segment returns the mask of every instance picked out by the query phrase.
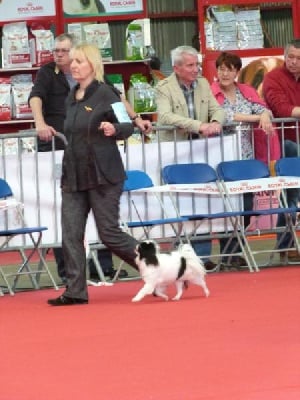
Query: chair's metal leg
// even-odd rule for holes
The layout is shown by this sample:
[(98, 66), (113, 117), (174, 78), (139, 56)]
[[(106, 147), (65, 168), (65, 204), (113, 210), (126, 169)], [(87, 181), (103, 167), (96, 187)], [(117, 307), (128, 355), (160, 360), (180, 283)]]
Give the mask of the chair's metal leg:
[(19, 252), (23, 260), (23, 262), (14, 275), (16, 275), (15, 276), (12, 287), (14, 291), (16, 287), (20, 276), (23, 275), (28, 275), (28, 276), (31, 280), (33, 287), (37, 290), (40, 288), (36, 279), (33, 275), (34, 272), (30, 269), (29, 262), (31, 258), (35, 252), (35, 248), (31, 250), (28, 256), (27, 257), (23, 249), (19, 249)]
[[(3, 279), (10, 294), (11, 295), (13, 296), (14, 294), (14, 292), (11, 285), (10, 284), (7, 278), (5, 273), (3, 271), (1, 267), (0, 268), (0, 273)], [(0, 247), (0, 249), (4, 249), (7, 245), (11, 239), (11, 235), (10, 237), (6, 237)]]
[[(40, 281), (40, 277), (42, 273), (43, 265), (43, 263), (40, 258), (39, 260), (37, 270), (36, 276), (35, 276), (38, 283), (38, 285)], [(48, 251), (49, 248), (41, 248), (40, 250), (44, 259), (46, 259), (46, 255)]]
[(121, 260), (114, 276), (112, 279), (112, 282), (116, 282), (116, 280), (117, 280), (123, 265), (124, 265), (124, 261), (122, 260)]
[[(281, 232), (281, 236), (279, 240), (280, 241), (276, 241), (276, 245), (274, 249), (272, 251), (270, 255), (269, 260), (264, 266), (267, 266), (272, 265), (274, 258), (275, 254), (279, 254), (278, 253), (283, 251), (287, 252), (291, 250), (296, 250), (299, 254), (300, 252), (300, 246), (296, 230), (297, 230), (297, 219), (294, 225), (293, 220), (293, 216), (290, 214), (285, 214), (286, 220), (286, 226), (284, 227), (282, 226), (280, 231), (277, 228), (277, 232)], [(286, 233), (290, 233), (292, 238), (290, 242), (286, 248), (279, 248), (279, 247), (283, 240)], [(294, 263), (288, 260), (288, 256), (286, 253), (284, 261), (283, 259), (284, 264), (297, 264), (300, 262), (294, 262)], [(294, 243), (294, 246), (292, 246), (292, 243)], [(266, 251), (269, 252), (271, 251)]]
[[(43, 266), (46, 272), (52, 283), (55, 290), (58, 290), (59, 288), (50, 270), (49, 269), (48, 265), (45, 259), (42, 251), (40, 250), (42, 249), (37, 248), (37, 251), (39, 255), (39, 259)], [(38, 274), (40, 275), (41, 272), (39, 270)]]
[(236, 220), (234, 224), (236, 232), (237, 239), (239, 243), (240, 247), (245, 258), (250, 272), (254, 272), (254, 270), (258, 273), (259, 269), (253, 255), (247, 239), (246, 236), (243, 231), (243, 227), (240, 225), (238, 220)]
[[(29, 235), (33, 244), (33, 248), (27, 256), (23, 249), (18, 249), (22, 257), (23, 261), (22, 265), (19, 268), (15, 276), (12, 288), (15, 290), (20, 276), (23, 275), (28, 275), (31, 280), (33, 286), (36, 290), (41, 289), (38, 282), (43, 269), (50, 279), (54, 287), (57, 291), (59, 289), (51, 273), (47, 264), (40, 248), (39, 247), (41, 240), (42, 236), (42, 232), (39, 232), (38, 238), (36, 241), (32, 234)], [(30, 262), (32, 258), (35, 253), (37, 253), (39, 257), (39, 266), (37, 271), (33, 271), (30, 267)]]
[[(11, 295), (13, 296), (15, 294), (7, 278), (6, 279), (6, 275), (3, 271), (1, 267), (0, 269), (0, 273), (3, 279), (10, 294)], [(1, 291), (3, 294), (2, 290)]]

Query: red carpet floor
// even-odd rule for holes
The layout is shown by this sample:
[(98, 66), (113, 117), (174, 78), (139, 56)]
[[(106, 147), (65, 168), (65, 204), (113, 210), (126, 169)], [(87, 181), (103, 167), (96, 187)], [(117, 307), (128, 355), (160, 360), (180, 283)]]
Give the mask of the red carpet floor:
[(45, 304), (48, 298), (55, 297), (60, 293), (51, 289), (18, 293), (13, 297), (6, 295), (0, 299), (0, 341), (1, 345), (0, 400), (173, 400), (300, 400), (300, 267), (288, 267), (264, 270), (258, 273), (224, 273), (208, 275), (207, 282), (212, 294), (206, 300), (200, 288), (192, 286), (186, 291), (179, 302), (167, 302), (151, 296), (136, 304), (131, 303), (130, 299), (142, 285), (141, 281), (116, 283), (113, 287), (90, 287), (90, 305), (54, 308)]

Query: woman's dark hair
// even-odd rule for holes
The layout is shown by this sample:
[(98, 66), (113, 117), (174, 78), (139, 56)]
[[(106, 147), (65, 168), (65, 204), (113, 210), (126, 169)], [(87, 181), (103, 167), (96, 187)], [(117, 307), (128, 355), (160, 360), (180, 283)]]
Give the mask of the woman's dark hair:
[(229, 69), (235, 68), (238, 72), (240, 70), (242, 66), (242, 62), (240, 57), (235, 54), (226, 52), (222, 52), (218, 57), (216, 60), (216, 68), (218, 68), (223, 65), (224, 65)]

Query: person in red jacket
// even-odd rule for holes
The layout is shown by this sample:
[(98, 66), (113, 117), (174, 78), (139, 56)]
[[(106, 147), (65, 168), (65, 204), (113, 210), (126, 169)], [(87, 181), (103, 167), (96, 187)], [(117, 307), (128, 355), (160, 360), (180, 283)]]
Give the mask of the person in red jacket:
[[(241, 141), (241, 155), (243, 159), (257, 158), (267, 163), (280, 157), (280, 147), (278, 137), (273, 127), (271, 119), (273, 115), (264, 102), (259, 96), (254, 88), (247, 84), (243, 84), (236, 81), (242, 65), (240, 57), (235, 54), (227, 52), (223, 52), (218, 57), (216, 61), (217, 76), (218, 80), (212, 83), (211, 88), (213, 93), (220, 105), (224, 108), (225, 112), (226, 124), (231, 124), (234, 122), (242, 122)], [(253, 207), (253, 193), (244, 193), (244, 204), (245, 210), (251, 210)], [(232, 265), (238, 267), (246, 264), (246, 261), (241, 257), (232, 257)], [(225, 253), (235, 252), (238, 247), (237, 241), (233, 240)], [(224, 251), (228, 238), (220, 239), (220, 245), (221, 251)], [(222, 128), (228, 133), (235, 132), (236, 127), (233, 125)], [(252, 145), (252, 131), (253, 123), (257, 123), (257, 127), (254, 127), (254, 149)], [(250, 216), (244, 219), (245, 226), (248, 226), (250, 222)], [(225, 256), (222, 261), (226, 263), (229, 262)], [(268, 141), (270, 144), (270, 154), (268, 154)], [(267, 136), (269, 134), (269, 141)]]
[[(285, 48), (284, 57), (284, 65), (271, 71), (265, 75), (263, 83), (263, 94), (268, 106), (272, 111), (275, 118), (300, 118), (300, 39), (296, 39), (289, 42)], [(285, 157), (296, 157), (300, 155), (299, 141), (300, 137), (300, 132), (295, 129), (295, 123), (287, 124), (285, 124), (283, 147), (282, 152)], [(288, 206), (292, 207), (297, 205), (300, 198), (300, 191), (297, 189), (290, 189), (286, 191)], [(279, 249), (285, 249), (293, 245), (292, 239), (290, 234), (285, 234), (283, 238), (281, 233), (277, 235), (277, 245)], [(287, 257), (292, 261), (300, 261), (300, 255), (295, 251), (289, 251), (288, 254), (283, 250), (281, 256), (282, 262)], [(285, 226), (285, 218), (283, 214), (278, 217), (278, 226)]]

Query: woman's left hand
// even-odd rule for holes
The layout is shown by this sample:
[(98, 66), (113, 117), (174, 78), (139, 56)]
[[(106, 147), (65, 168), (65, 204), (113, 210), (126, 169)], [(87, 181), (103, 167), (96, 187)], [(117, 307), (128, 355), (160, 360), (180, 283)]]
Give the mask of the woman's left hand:
[(114, 125), (109, 122), (105, 121), (100, 123), (99, 129), (103, 130), (105, 136), (112, 136), (114, 135), (116, 131)]

